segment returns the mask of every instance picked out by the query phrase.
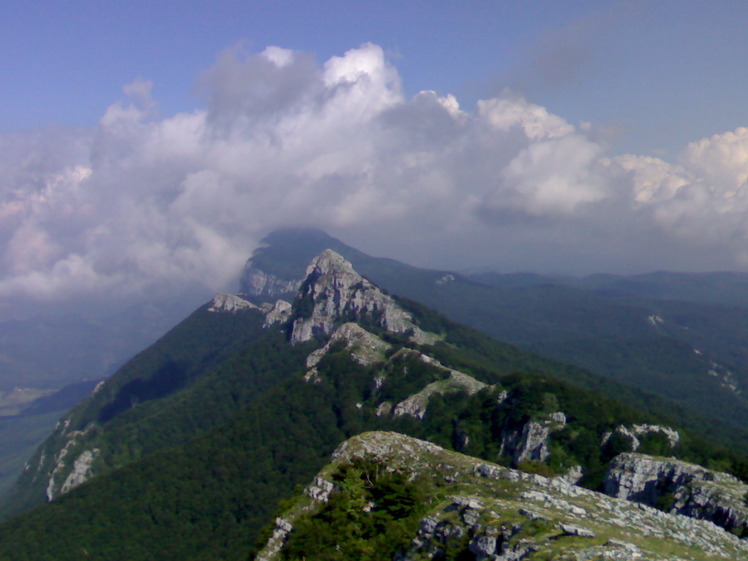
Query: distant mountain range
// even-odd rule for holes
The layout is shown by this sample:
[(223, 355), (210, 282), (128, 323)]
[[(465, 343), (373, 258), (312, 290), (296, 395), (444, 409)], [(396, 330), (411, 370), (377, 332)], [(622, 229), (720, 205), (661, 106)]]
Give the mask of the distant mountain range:
[[(258, 559), (526, 559), (570, 555), (615, 559), (642, 558), (735, 559), (747, 555), (748, 511), (743, 498), (748, 490), (748, 440), (744, 431), (618, 381), (496, 340), (423, 305), (438, 300), (441, 308), (510, 329), (501, 313), (519, 305), (505, 300), (510, 291), (445, 271), (429, 271), (365, 255), (318, 231), (290, 230), (273, 233), (247, 264), (238, 295), (219, 294), (134, 358), (61, 419), (50, 437), (38, 448), (1, 506), (8, 521), (0, 526), (0, 561), (53, 559), (150, 560), (244, 559), (256, 553)], [(617, 325), (604, 327), (600, 310), (592, 319), (568, 321), (568, 335), (592, 334), (604, 328), (612, 334), (649, 333), (651, 341), (680, 342), (695, 356), (712, 356), (705, 345), (697, 352), (666, 330), (668, 316), (634, 303), (576, 288), (540, 286), (512, 288), (524, 292), (529, 308), (517, 331), (528, 334), (533, 320), (544, 333), (560, 333), (558, 311), (586, 316), (606, 301)], [(500, 505), (484, 493), (505, 493)], [(589, 304), (565, 307), (572, 297)], [(723, 391), (740, 403), (737, 389)], [(720, 390), (711, 373), (703, 378)], [(655, 531), (640, 530), (657, 521)]]

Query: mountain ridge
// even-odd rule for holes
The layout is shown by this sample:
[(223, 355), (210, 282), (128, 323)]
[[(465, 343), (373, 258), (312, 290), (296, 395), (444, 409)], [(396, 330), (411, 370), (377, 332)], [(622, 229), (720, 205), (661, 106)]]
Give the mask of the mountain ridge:
[[(343, 440), (370, 429), (394, 430), (469, 454), (568, 478), (595, 487), (602, 484), (610, 460), (620, 452), (631, 451), (633, 442), (620, 427), (653, 426), (670, 421), (560, 380), (565, 376), (594, 383), (594, 376), (527, 353), (452, 322), (418, 304), (386, 295), (351, 275), (351, 266), (332, 259), (341, 267), (311, 275), (289, 308), (266, 302), (249, 306), (223, 296), (203, 306), (151, 348), (141, 353), (62, 423), (59, 436), (36, 454), (54, 460), (37, 470), (41, 483), (64, 487), (71, 473), (93, 474), (47, 504), (0, 525), (0, 560), (77, 559), (83, 547), (95, 559), (238, 559), (246, 556), (261, 526), (267, 523), (279, 500), (292, 496), (294, 486), (309, 481)], [(701, 443), (685, 430), (674, 445), (659, 430), (638, 435), (639, 453), (666, 453), (710, 461), (742, 474), (741, 455)], [(319, 307), (327, 324), (311, 339), (291, 344), (294, 322), (308, 320)], [(382, 306), (396, 306), (421, 331), (435, 335), (431, 341), (413, 340), (413, 326), (383, 320)], [(164, 388), (158, 384), (177, 372), (177, 384)], [(269, 315), (281, 308), (289, 312), (268, 323)], [(43, 527), (45, 541), (28, 539)], [(65, 470), (53, 471), (58, 460), (65, 460)], [(68, 447), (71, 433), (79, 440)], [(325, 286), (312, 289), (323, 277)]]

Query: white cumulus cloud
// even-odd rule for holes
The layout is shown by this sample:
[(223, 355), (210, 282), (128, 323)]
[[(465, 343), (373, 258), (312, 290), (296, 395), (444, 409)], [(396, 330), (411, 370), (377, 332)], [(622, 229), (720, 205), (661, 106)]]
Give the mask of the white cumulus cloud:
[(748, 129), (741, 128), (689, 144), (676, 164), (638, 155), (612, 157), (590, 132), (595, 126), (576, 127), (543, 107), (512, 93), (481, 101), (475, 109), (461, 107), (454, 95), (426, 91), (405, 98), (399, 74), (378, 45), (366, 44), (320, 64), (310, 55), (272, 46), (254, 55), (238, 48), (225, 51), (197, 82), (206, 107), (192, 112), (158, 118), (149, 82), (141, 79), (125, 87), (125, 99), (112, 103), (93, 130), (46, 130), (0, 137), (0, 297), (60, 298), (102, 292), (136, 293), (150, 287), (189, 283), (215, 289), (229, 286), (262, 235), (274, 228), (292, 225), (318, 226), (375, 252), (431, 265), (599, 269), (624, 262), (632, 269), (666, 265), (696, 268), (702, 255), (711, 256), (703, 265), (745, 266), (748, 157)]

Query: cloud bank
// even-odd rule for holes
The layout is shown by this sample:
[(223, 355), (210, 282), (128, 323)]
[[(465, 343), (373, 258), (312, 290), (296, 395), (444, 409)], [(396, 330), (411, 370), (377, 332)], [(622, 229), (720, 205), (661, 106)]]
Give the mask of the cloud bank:
[(197, 81), (204, 109), (165, 117), (159, 117), (149, 81), (137, 81), (124, 88), (127, 99), (111, 105), (93, 130), (45, 130), (0, 137), (0, 297), (64, 298), (94, 293), (134, 294), (153, 287), (189, 283), (216, 289), (232, 284), (243, 263), (265, 233), (274, 228), (293, 225), (318, 226), (369, 251), (434, 266), (573, 271), (640, 271), (657, 268), (748, 268), (748, 128), (740, 128), (688, 144), (677, 163), (639, 155), (612, 156), (591, 125), (575, 125), (524, 98), (508, 94), (481, 101), (473, 109), (462, 109), (454, 96), (425, 91), (409, 99), (402, 93), (399, 74), (377, 45), (367, 44), (320, 64), (307, 54), (273, 47), (254, 54), (235, 49), (224, 52)]

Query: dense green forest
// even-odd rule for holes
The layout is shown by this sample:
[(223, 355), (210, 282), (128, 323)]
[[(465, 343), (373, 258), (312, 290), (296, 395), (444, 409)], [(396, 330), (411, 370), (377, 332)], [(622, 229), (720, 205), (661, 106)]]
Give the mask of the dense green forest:
[[(564, 410), (569, 420), (567, 427), (552, 438), (553, 455), (549, 465), (522, 466), (547, 473), (558, 472), (574, 462), (585, 466), (588, 486), (597, 486), (603, 465), (616, 450), (599, 447), (601, 434), (621, 423), (649, 422), (661, 419), (542, 374), (514, 373), (485, 366), (491, 363), (480, 350), (465, 354), (460, 365), (467, 373), (494, 385), (472, 396), (460, 391), (431, 398), (423, 423), (409, 417), (377, 417), (375, 404), (384, 399), (396, 401), (406, 398), (425, 384), (445, 376), (443, 371), (406, 355), (379, 365), (364, 367), (351, 360), (349, 353), (341, 348), (329, 353), (318, 366), (320, 382), (304, 382), (301, 370), (252, 401), (229, 420), (196, 440), (149, 455), (140, 461), (98, 477), (52, 503), (0, 526), (1, 560), (79, 559), (85, 550), (90, 559), (244, 559), (255, 545), (259, 530), (268, 521), (282, 499), (290, 495), (299, 484), (306, 484), (327, 461), (332, 450), (344, 439), (369, 429), (396, 430), (455, 449), (457, 434), (469, 434), (469, 444), (460, 451), (495, 461), (500, 433), (549, 411)], [(743, 456), (687, 438), (673, 453), (694, 460), (707, 460), (738, 473), (745, 469)], [(449, 335), (440, 346), (443, 356), (461, 356)], [(372, 391), (372, 376), (384, 374), (386, 382), (376, 393)], [(645, 451), (661, 452), (662, 441), (644, 442)], [(508, 399), (497, 408), (496, 392), (508, 391)], [(389, 336), (393, 357), (403, 342)], [(454, 337), (465, 340), (467, 333), (456, 331)], [(34, 539), (44, 527), (44, 540)]]
[(75, 444), (68, 447), (70, 454), (95, 447), (101, 450), (96, 467), (98, 473), (127, 464), (151, 452), (188, 441), (223, 423), (249, 400), (299, 369), (304, 354), (309, 349), (288, 347), (283, 333), (262, 330), (263, 315), (251, 309), (238, 314), (211, 314), (205, 305), (192, 314), (156, 343), (129, 361), (103, 388), (70, 412), (58, 428), (29, 461), (29, 465), (41, 467), (23, 471), (18, 483), (2, 500), (2, 515), (9, 516), (43, 502), (48, 479), (39, 475), (40, 469), (49, 470), (55, 451), (64, 447), (74, 434)]
[[(371, 561), (394, 558), (396, 553), (403, 550), (417, 530), (426, 506), (440, 499), (440, 492), (427, 474), (414, 478), (401, 470), (386, 470), (373, 462), (360, 460), (344, 466), (334, 474), (333, 482), (341, 487), (313, 517), (304, 518), (295, 528), (282, 552), (281, 560), (328, 561), (346, 561), (352, 559)], [(365, 507), (376, 504), (376, 510), (370, 510)]]

